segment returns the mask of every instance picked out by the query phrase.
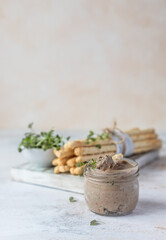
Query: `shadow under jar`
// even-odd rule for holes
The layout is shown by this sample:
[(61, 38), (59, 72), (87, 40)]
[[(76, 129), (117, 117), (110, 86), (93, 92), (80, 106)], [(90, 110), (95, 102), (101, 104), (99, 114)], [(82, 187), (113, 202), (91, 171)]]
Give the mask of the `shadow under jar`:
[(138, 201), (139, 191), (139, 186), (138, 179), (139, 171), (138, 164), (134, 161), (130, 159), (123, 159), (129, 162), (131, 165), (131, 167), (126, 169), (118, 170), (112, 170), (107, 173), (98, 169), (94, 169), (94, 170), (90, 167), (86, 166), (84, 174), (85, 178), (84, 193), (86, 202), (90, 210), (95, 213), (102, 215), (115, 216), (126, 215), (130, 213), (134, 210), (136, 206)]

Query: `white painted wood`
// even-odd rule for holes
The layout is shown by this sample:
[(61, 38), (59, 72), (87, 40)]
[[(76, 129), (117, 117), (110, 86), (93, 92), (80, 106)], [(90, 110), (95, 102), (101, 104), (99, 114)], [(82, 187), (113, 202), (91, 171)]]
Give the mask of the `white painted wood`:
[(17, 167), (12, 168), (11, 171), (11, 176), (13, 180), (28, 183), (44, 186), (49, 187), (70, 191), (83, 194), (83, 189), (84, 177), (82, 176), (75, 176), (68, 173), (64, 174), (55, 174), (53, 171), (53, 167), (51, 168), (40, 168), (32, 167), (27, 163), (28, 164), (23, 164)]

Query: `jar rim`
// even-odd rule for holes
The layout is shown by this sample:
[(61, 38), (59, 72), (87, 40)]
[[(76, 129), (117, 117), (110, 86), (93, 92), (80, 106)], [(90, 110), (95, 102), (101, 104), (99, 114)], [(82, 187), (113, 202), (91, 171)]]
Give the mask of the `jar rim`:
[(123, 160), (125, 160), (129, 162), (132, 166), (132, 167), (124, 169), (114, 170), (113, 170), (110, 172), (106, 172), (102, 171), (99, 169), (93, 169), (87, 166), (85, 167), (84, 176), (87, 177), (96, 178), (94, 179), (114, 178), (119, 176), (120, 177), (125, 177), (134, 176), (134, 175), (138, 176), (139, 169), (138, 164), (135, 160), (128, 158), (123, 158)]

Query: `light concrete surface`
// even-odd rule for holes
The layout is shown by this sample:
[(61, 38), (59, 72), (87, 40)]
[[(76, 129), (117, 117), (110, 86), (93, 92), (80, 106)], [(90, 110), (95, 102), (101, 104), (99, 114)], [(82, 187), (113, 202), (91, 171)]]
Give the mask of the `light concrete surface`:
[[(10, 181), (10, 168), (13, 166), (22, 162), (22, 155), (17, 152), (17, 147), (20, 135), (11, 135), (4, 132), (0, 134), (0, 239), (5, 240), (57, 240), (61, 239), (78, 240), (87, 240), (91, 239), (98, 240), (102, 239), (115, 240), (145, 240), (166, 240), (166, 157), (166, 153), (164, 149), (161, 158), (157, 161), (149, 165), (141, 171), (139, 179), (140, 181), (140, 193), (139, 202), (135, 210), (131, 215), (120, 217), (105, 217), (97, 215), (89, 211), (85, 203), (83, 195), (32, 185), (15, 182)], [(90, 221), (94, 219), (104, 222), (100, 225), (96, 226), (90, 226)], [(78, 202), (69, 203), (69, 196), (73, 196)]]

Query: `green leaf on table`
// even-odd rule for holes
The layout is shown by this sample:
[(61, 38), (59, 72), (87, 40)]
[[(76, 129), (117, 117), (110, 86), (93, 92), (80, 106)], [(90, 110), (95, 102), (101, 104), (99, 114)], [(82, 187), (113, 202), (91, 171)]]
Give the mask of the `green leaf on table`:
[(71, 196), (69, 199), (70, 202), (76, 202), (76, 199), (75, 201), (74, 197)]
[(101, 221), (93, 220), (90, 222), (91, 227), (92, 226), (98, 225), (102, 223)]

